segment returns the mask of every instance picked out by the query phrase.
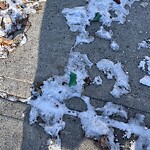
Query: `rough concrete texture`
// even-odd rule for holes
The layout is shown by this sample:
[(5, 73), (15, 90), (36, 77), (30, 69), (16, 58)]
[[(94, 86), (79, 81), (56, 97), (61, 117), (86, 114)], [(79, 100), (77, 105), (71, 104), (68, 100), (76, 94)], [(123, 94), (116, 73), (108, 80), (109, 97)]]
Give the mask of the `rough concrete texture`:
[(0, 143), (0, 150), (27, 150), (25, 149), (34, 150), (45, 150), (46, 148), (45, 149), (47, 139), (47, 135), (43, 132), (43, 129), (36, 125), (37, 124), (31, 126), (29, 123), (28, 116), (30, 114), (28, 114), (30, 107), (25, 104), (18, 102), (14, 103), (3, 99), (0, 99), (0, 124), (0, 136), (1, 134)]
[(38, 49), (39, 45), (40, 31), (42, 19), (42, 12), (38, 13), (40, 14), (36, 14), (36, 18), (34, 15), (30, 17), (30, 22), (32, 22), (32, 26), (29, 30), (28, 35), (28, 43), (23, 46), (16, 49), (10, 54), (8, 59), (0, 59), (1, 66), (0, 69), (0, 91), (5, 92), (9, 94), (24, 98), (25, 98), (29, 97), (30, 93), (30, 88), (34, 81), (34, 77), (36, 72), (38, 57)]
[[(68, 59), (70, 49), (74, 43), (77, 34), (70, 31), (65, 19), (61, 13), (62, 9), (66, 7), (71, 8), (77, 6), (81, 6), (87, 3), (83, 0), (72, 1), (66, 0), (64, 1), (57, 0), (53, 1), (47, 1), (42, 10), (37, 14), (30, 17), (30, 19), (32, 26), (28, 32), (28, 42), (23, 46), (17, 48), (14, 52), (10, 54), (8, 59), (0, 60), (1, 65), (0, 70), (0, 90), (9, 94), (24, 98), (30, 97), (30, 88), (32, 84), (45, 80), (51, 76), (56, 75), (62, 75)], [(84, 94), (91, 97), (91, 104), (95, 106), (103, 106), (106, 101), (110, 101), (127, 106), (130, 118), (136, 113), (139, 112), (146, 116), (146, 125), (150, 127), (150, 87), (139, 84), (139, 79), (143, 77), (145, 73), (138, 69), (137, 66), (144, 56), (150, 54), (150, 49), (145, 49), (137, 50), (137, 43), (141, 42), (144, 39), (149, 37), (150, 28), (149, 24), (150, 17), (149, 12), (150, 8), (149, 0), (145, 0), (144, 2), (148, 2), (149, 4), (145, 9), (140, 6), (138, 1), (130, 8), (130, 15), (126, 17), (128, 21), (125, 24), (121, 25), (114, 23), (112, 25), (114, 33), (114, 37), (120, 46), (119, 52), (114, 52), (110, 50), (108, 41), (96, 38), (94, 42), (90, 44), (85, 44), (77, 46), (74, 50), (87, 54), (90, 60), (95, 63), (101, 59), (108, 58), (115, 62), (120, 61), (123, 65), (125, 71), (129, 73), (130, 83), (132, 92), (126, 96), (122, 96), (120, 99), (116, 99), (109, 94), (114, 84), (114, 80), (107, 80), (103, 73), (97, 70), (96, 66), (93, 66), (89, 73), (92, 78), (99, 75), (103, 78), (103, 85), (99, 86), (91, 85), (85, 88)], [(0, 115), (1, 119), (0, 126), (1, 137), (0, 144), (0, 150), (7, 150), (11, 149), (16, 150), (46, 150), (46, 141), (49, 137), (44, 132), (42, 128), (37, 124), (30, 126), (28, 119), (29, 108), (27, 105), (19, 103), (14, 103), (1, 99), (0, 100)], [(84, 133), (81, 128), (80, 122), (77, 118), (69, 116), (64, 116), (64, 120), (66, 121), (66, 128), (61, 132), (62, 144), (62, 150), (95, 150), (99, 148), (94, 143), (94, 141), (84, 138)], [(79, 99), (76, 101), (72, 100), (72, 104), (70, 101), (66, 101), (67, 107), (81, 111), (86, 110), (85, 105)], [(99, 23), (92, 23), (88, 30), (93, 35), (99, 27)], [(125, 141), (121, 141), (121, 142), (125, 145)]]

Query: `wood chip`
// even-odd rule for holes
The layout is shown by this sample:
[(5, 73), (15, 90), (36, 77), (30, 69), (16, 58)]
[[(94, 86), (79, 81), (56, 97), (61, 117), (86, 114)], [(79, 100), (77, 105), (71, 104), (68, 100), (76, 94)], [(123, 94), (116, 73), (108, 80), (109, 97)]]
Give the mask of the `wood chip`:
[(99, 140), (99, 142), (102, 148), (106, 150), (110, 150), (110, 146), (109, 141), (107, 137), (108, 136), (102, 136)]

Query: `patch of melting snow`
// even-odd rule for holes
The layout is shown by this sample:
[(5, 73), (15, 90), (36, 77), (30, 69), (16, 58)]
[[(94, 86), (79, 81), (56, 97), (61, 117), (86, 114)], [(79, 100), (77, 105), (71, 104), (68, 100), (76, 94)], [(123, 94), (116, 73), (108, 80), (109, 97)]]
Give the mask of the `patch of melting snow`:
[[(71, 52), (67, 67), (65, 68), (65, 72), (64, 76), (55, 76), (45, 81), (41, 87), (42, 94), (41, 95), (35, 91), (33, 91), (34, 100), (31, 98), (28, 103), (31, 105), (30, 118), (30, 124), (38, 122), (37, 118), (40, 117), (43, 122), (38, 124), (43, 127), (46, 133), (52, 136), (52, 139), (48, 139), (49, 150), (61, 150), (61, 140), (59, 136), (60, 131), (62, 131), (65, 127), (65, 123), (63, 120), (63, 116), (66, 114), (74, 116), (80, 118), (81, 122), (82, 128), (85, 132), (85, 136), (90, 138), (99, 139), (101, 136), (106, 135), (108, 136), (108, 140), (111, 150), (120, 150), (120, 143), (115, 141), (114, 128), (124, 131), (127, 138), (130, 138), (131, 134), (136, 134), (139, 138), (131, 145), (139, 145), (139, 147), (146, 143), (147, 149), (150, 145), (150, 129), (146, 128), (143, 124), (144, 120), (144, 116), (139, 114), (134, 117), (129, 119), (127, 113), (122, 106), (116, 105), (110, 102), (106, 103), (103, 107), (99, 108), (100, 107), (96, 108), (90, 104), (90, 98), (86, 96), (82, 95), (83, 89), (83, 85), (85, 84), (84, 79), (88, 77), (88, 73), (86, 69), (86, 66), (92, 67), (93, 63), (87, 58), (87, 55), (76, 52)], [(114, 75), (118, 83), (115, 84), (118, 86), (119, 82), (123, 87), (126, 86), (129, 88), (128, 82), (128, 77), (123, 71), (120, 63), (115, 64), (109, 60), (103, 60), (97, 63), (99, 69), (103, 70), (107, 75), (111, 79)], [(65, 100), (74, 97), (78, 97), (82, 99), (85, 103), (87, 107), (87, 110), (82, 112), (77, 111), (68, 109), (65, 104)], [(70, 73), (73, 72), (77, 75), (77, 84), (73, 86), (69, 87)], [(122, 117), (130, 121), (126, 123), (122, 122), (111, 118), (113, 115)], [(102, 115), (97, 115), (96, 111), (102, 112)], [(120, 68), (117, 71), (116, 68)], [(121, 74), (124, 77), (120, 77)], [(120, 72), (119, 74), (115, 72)], [(99, 79), (99, 75), (97, 78)]]
[(23, 36), (21, 40), (20, 45), (21, 46), (25, 44), (26, 44), (27, 40), (27, 37), (24, 33)]
[(140, 80), (141, 85), (142, 84), (150, 87), (150, 76), (146, 75), (141, 79)]
[(110, 31), (106, 31), (102, 25), (99, 30), (95, 33), (98, 37), (108, 40), (111, 40), (113, 33), (110, 29)]
[(149, 142), (150, 144), (150, 139), (144, 138), (139, 137), (136, 141), (132, 141), (131, 144), (131, 150), (143, 150), (144, 147), (145, 149), (146, 150), (150, 150), (150, 146)]
[[(87, 56), (85, 54), (81, 54), (77, 52), (74, 52), (70, 54), (70, 56), (67, 67), (65, 68), (65, 72), (64, 76), (55, 76), (51, 78), (44, 82), (41, 91), (42, 89), (42, 95), (37, 95), (39, 94), (34, 92), (34, 95), (38, 96), (36, 100), (31, 100), (28, 102), (32, 107), (30, 114), (30, 122), (31, 124), (37, 121), (37, 117), (40, 116), (44, 122), (44, 124), (40, 124), (45, 130), (45, 131), (53, 137), (57, 137), (57, 140), (59, 140), (59, 132), (65, 127), (65, 123), (62, 119), (63, 115), (66, 114), (77, 116), (78, 112), (70, 110), (65, 106), (64, 101), (64, 100), (68, 99), (72, 97), (81, 97), (82, 89), (83, 89), (84, 79), (88, 77), (87, 71), (86, 71), (85, 67), (86, 65), (90, 67), (94, 64), (88, 60)], [(71, 71), (77, 75), (77, 84), (74, 86), (69, 86), (70, 75)]]
[(29, 22), (28, 21), (29, 14), (33, 14), (36, 13), (41, 2), (45, 0), (29, 1), (31, 0), (1, 0), (0, 3), (0, 42), (0, 58), (7, 58), (9, 52), (13, 50), (19, 45), (21, 46), (25, 44), (27, 40), (25, 34), (18, 40), (20, 41), (19, 43), (15, 41), (14, 32), (19, 30), (23, 27), (28, 26)]
[(144, 8), (146, 8), (148, 6), (148, 2), (143, 2), (139, 5), (142, 6)]
[[(71, 31), (74, 32), (79, 32), (79, 35), (77, 36), (75, 46), (78, 44), (83, 43), (89, 43), (94, 41), (94, 37), (91, 37), (86, 29), (87, 26), (90, 26), (90, 22), (92, 22), (95, 17), (95, 16), (98, 12), (100, 14), (100, 18), (97, 20), (102, 23), (102, 26), (100, 26), (100, 30), (99, 30), (95, 33), (98, 37), (103, 38), (109, 40), (112, 38), (112, 31), (106, 31), (104, 28), (104, 26), (106, 26), (110, 27), (112, 22), (115, 21), (119, 23), (119, 24), (123, 24), (125, 22), (126, 18), (126, 17), (129, 13), (129, 10), (126, 9), (126, 6), (132, 7), (130, 6), (136, 1), (140, 1), (138, 0), (124, 0), (119, 4), (112, 0), (87, 0), (88, 5), (72, 8), (67, 8), (63, 9), (62, 13), (65, 17), (67, 21), (68, 26), (69, 26)], [(115, 17), (110, 13), (111, 11), (115, 13)]]
[(136, 49), (146, 48), (144, 49), (149, 49), (150, 47), (150, 38), (146, 40), (141, 41), (143, 42), (138, 43), (138, 48)]
[(113, 79), (113, 76), (116, 80), (116, 81), (114, 85), (113, 89), (110, 93), (116, 98), (121, 98), (119, 97), (123, 95), (124, 94), (128, 94), (131, 90), (130, 86), (128, 82), (129, 82), (129, 78), (127, 74), (123, 71), (121, 63), (119, 62), (115, 64), (110, 60), (108, 59), (103, 59), (98, 62), (97, 63), (97, 68), (102, 71), (103, 71), (105, 75), (106, 74), (108, 79)]
[(100, 85), (102, 85), (102, 80), (100, 76), (96, 76), (94, 79), (93, 84)]
[(147, 86), (150, 86), (150, 57), (149, 56), (145, 56), (144, 58), (140, 63), (138, 67), (139, 68), (143, 70), (144, 71), (146, 71), (147, 75), (145, 75), (141, 80), (140, 78), (140, 83)]
[(119, 49), (119, 45), (114, 41), (112, 41), (110, 45), (110, 48), (114, 51), (118, 51)]

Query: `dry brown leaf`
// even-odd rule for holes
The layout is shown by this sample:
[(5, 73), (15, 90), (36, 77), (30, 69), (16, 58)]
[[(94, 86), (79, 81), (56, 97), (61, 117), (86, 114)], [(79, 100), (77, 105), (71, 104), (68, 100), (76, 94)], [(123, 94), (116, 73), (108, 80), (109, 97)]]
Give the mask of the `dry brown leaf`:
[(101, 146), (104, 150), (110, 150), (110, 146), (109, 141), (107, 137), (108, 136), (103, 136), (99, 139), (98, 143), (99, 142)]
[(121, 4), (121, 1), (119, 0), (114, 0), (117, 4)]
[(12, 23), (12, 20), (10, 16), (9, 15), (6, 19), (7, 23)]
[(8, 46), (13, 44), (14, 42), (14, 41), (7, 38), (1, 37), (0, 38), (0, 45), (4, 45)]
[(22, 24), (23, 26), (27, 26), (26, 25), (28, 21), (28, 17), (26, 18), (16, 20), (17, 25), (18, 24)]
[(5, 18), (2, 18), (1, 25), (2, 29), (5, 30), (5, 24), (3, 20)]
[(32, 2), (25, 1), (27, 0), (23, 0), (21, 1), (25, 4), (30, 3)]
[(31, 26), (31, 22), (28, 21), (28, 17), (30, 16), (27, 16), (27, 18), (24, 18), (20, 20), (18, 20), (20, 19), (16, 20), (17, 25), (20, 24), (25, 27), (24, 32), (25, 33), (29, 30)]
[(6, 3), (3, 1), (1, 1), (0, 4), (0, 9), (5, 10), (7, 7)]
[(41, 88), (43, 85), (43, 81), (39, 82), (35, 85), (35, 90), (41, 95), (42, 95), (42, 91)]
[(84, 80), (84, 82), (88, 85), (90, 85), (92, 83), (92, 79), (91, 81), (90, 77), (86, 77)]

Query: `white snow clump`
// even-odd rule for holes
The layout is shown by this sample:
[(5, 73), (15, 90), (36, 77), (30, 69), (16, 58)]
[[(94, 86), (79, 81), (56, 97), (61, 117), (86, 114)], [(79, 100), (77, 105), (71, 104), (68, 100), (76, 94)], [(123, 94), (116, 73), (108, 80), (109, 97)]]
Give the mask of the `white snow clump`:
[(101, 60), (99, 60), (101, 61), (97, 62), (97, 65), (98, 69), (104, 72), (104, 74), (106, 74), (108, 79), (112, 79), (113, 77), (117, 80), (116, 81), (114, 85), (113, 89), (110, 93), (116, 98), (120, 98), (120, 96), (124, 94), (128, 94), (131, 90), (130, 86), (128, 82), (129, 82), (129, 78), (127, 74), (123, 71), (121, 63), (119, 62), (115, 64), (111, 61), (108, 59), (103, 59)]

